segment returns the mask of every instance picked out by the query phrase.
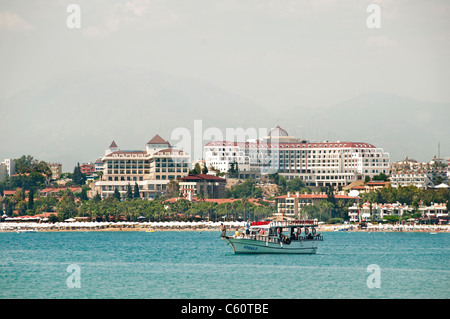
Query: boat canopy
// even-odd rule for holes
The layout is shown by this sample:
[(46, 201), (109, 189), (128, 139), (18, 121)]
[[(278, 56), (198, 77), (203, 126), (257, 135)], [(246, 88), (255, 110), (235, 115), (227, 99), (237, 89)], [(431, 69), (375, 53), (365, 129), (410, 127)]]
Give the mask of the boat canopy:
[(253, 222), (249, 225), (253, 228), (268, 228), (287, 227), (313, 227), (318, 226), (318, 224), (317, 220), (292, 220), (290, 221), (263, 221)]

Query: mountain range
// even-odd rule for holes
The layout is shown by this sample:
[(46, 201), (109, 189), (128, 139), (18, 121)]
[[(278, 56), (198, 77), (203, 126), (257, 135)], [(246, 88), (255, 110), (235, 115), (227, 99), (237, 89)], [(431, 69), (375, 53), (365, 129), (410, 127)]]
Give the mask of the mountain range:
[(63, 171), (73, 171), (74, 164), (93, 161), (101, 156), (113, 139), (121, 149), (144, 149), (147, 141), (157, 134), (170, 141), (174, 128), (186, 128), (193, 132), (194, 120), (202, 120), (202, 128), (217, 127), (225, 133), (226, 128), (270, 128), (280, 125), (291, 135), (313, 141), (334, 140), (367, 142), (382, 148), (391, 154), (391, 161), (401, 160), (406, 156), (422, 161), (428, 161), (438, 153), (438, 142), (441, 156), (450, 156), (450, 144), (448, 140), (450, 133), (450, 104), (416, 100), (387, 93), (367, 93), (328, 107), (317, 108), (302, 106), (291, 108), (276, 106), (267, 109), (244, 97), (199, 79), (179, 77), (142, 69), (115, 68), (111, 69), (100, 68), (58, 77), (50, 81), (46, 81), (22, 91), (8, 99), (0, 100), (0, 159), (15, 158), (29, 154), (40, 160), (63, 163)]

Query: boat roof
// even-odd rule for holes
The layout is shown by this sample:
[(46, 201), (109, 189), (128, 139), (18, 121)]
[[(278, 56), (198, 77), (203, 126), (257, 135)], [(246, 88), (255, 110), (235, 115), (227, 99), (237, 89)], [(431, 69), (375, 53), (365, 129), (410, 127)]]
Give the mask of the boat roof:
[(317, 220), (292, 220), (290, 221), (264, 221), (252, 222), (250, 226), (252, 228), (264, 228), (295, 227), (313, 227), (318, 226), (318, 224)]

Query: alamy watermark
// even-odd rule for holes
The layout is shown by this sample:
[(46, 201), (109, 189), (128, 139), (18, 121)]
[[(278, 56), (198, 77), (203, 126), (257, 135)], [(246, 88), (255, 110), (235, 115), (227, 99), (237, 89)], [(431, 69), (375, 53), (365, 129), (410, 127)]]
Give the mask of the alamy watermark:
[(66, 11), (66, 12), (71, 14), (66, 18), (66, 26), (70, 29), (77, 29), (81, 28), (81, 9), (79, 5), (77, 4), (71, 4), (67, 6)]
[(381, 9), (380, 5), (376, 4), (371, 4), (366, 8), (367, 13), (370, 13), (366, 21), (366, 24), (369, 29), (380, 28), (381, 28)]
[(367, 287), (370, 289), (377, 288), (381, 288), (381, 268), (376, 264), (372, 264), (367, 267), (366, 272), (371, 273), (368, 277), (366, 281)]
[(81, 288), (81, 268), (79, 265), (75, 264), (70, 264), (67, 268), (67, 272), (71, 274), (66, 278), (66, 284), (69, 289), (77, 288)]
[[(68, 5), (66, 9), (66, 13), (70, 13), (66, 20), (66, 26), (70, 29), (77, 29), (81, 28), (81, 7), (77, 4), (73, 3)], [(366, 26), (370, 29), (381, 28), (381, 8), (379, 4), (372, 3), (367, 6), (366, 12), (371, 14), (367, 18), (366, 22)]]
[[(239, 165), (244, 163), (246, 158), (252, 157), (254, 161), (258, 162), (264, 171), (270, 173), (274, 173), (278, 171), (279, 149), (280, 137), (279, 132), (272, 133), (266, 128), (259, 128), (249, 127), (245, 129), (241, 127), (235, 128), (225, 128), (224, 131), (216, 127), (203, 128), (203, 120), (194, 120), (193, 130), (183, 127), (175, 128), (171, 133), (170, 139), (176, 142), (174, 147), (190, 155), (195, 159), (201, 159), (208, 156), (208, 152), (220, 161), (220, 158), (234, 158), (237, 162), (240, 161)], [(205, 147), (209, 143), (209, 147)]]

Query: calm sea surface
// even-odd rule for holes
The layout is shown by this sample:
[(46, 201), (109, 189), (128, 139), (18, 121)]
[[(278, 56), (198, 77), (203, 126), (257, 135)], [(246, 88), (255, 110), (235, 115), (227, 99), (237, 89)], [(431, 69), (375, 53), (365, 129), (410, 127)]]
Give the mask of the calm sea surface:
[[(450, 234), (408, 233), (376, 233), (324, 232), (324, 240), (316, 255), (235, 255), (230, 247), (220, 240), (218, 232), (51, 232), (29, 233), (0, 233), (0, 298), (60, 298), (64, 299), (79, 298), (165, 298), (210, 298), (214, 299), (237, 298), (242, 299), (253, 298), (282, 299), (299, 298), (450, 298)], [(367, 272), (367, 266), (376, 264), (380, 268), (379, 288), (368, 288), (367, 281), (372, 272)], [(77, 283), (71, 279), (78, 273), (79, 287), (69, 288), (68, 282)], [(80, 272), (73, 274), (67, 270), (72, 264)]]

